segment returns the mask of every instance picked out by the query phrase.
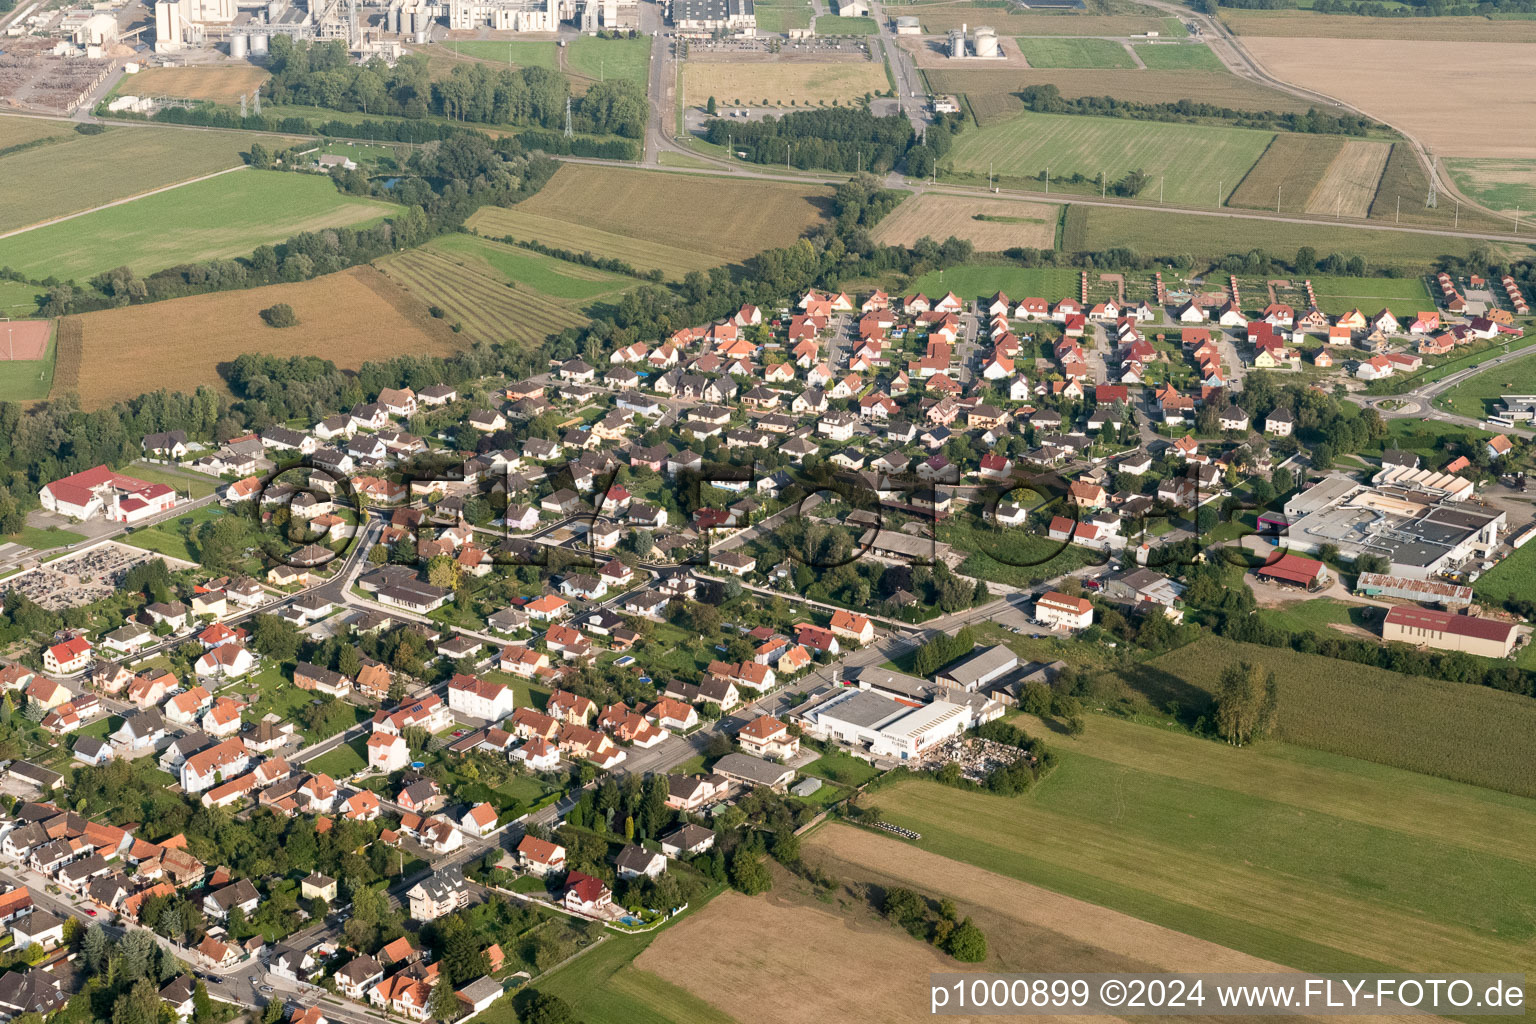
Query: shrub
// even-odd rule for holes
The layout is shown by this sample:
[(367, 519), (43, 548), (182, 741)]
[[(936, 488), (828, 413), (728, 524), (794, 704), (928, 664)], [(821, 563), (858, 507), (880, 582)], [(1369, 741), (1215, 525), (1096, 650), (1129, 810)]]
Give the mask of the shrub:
[(285, 328), (299, 325), (299, 320), (291, 306), (285, 303), (278, 303), (261, 311), (259, 316), (270, 326), (276, 328)]

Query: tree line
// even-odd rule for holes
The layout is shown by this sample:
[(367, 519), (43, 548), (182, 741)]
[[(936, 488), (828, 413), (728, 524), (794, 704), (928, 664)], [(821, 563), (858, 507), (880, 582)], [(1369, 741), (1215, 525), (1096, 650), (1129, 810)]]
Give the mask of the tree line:
[(272, 75), (263, 90), (272, 103), (316, 106), (336, 110), (398, 116), (415, 120), (434, 115), (461, 122), (563, 129), (568, 101), (575, 130), (590, 134), (612, 134), (637, 139), (643, 136), (647, 107), (643, 91), (631, 81), (619, 79), (594, 83), (582, 97), (572, 97), (568, 78), (553, 70), (539, 67), (497, 68), (481, 63), (457, 65), (447, 77), (432, 81), (425, 55), (406, 54), (392, 67), (377, 59), (361, 65), (351, 63), (344, 43), (339, 40), (309, 42), (278, 35), (272, 39), (269, 65)]
[(1379, 125), (1367, 117), (1350, 114), (1335, 115), (1314, 107), (1303, 113), (1267, 111), (1247, 111), (1186, 99), (1170, 102), (1150, 103), (1123, 99), (1106, 95), (1065, 98), (1054, 84), (1026, 86), (1017, 93), (1026, 109), (1032, 112), (1114, 117), (1130, 119), (1175, 122), (1193, 122), (1205, 119), (1218, 119), (1233, 122), (1236, 126), (1302, 133), (1363, 136)]
[(717, 118), (706, 122), (705, 139), (712, 144), (731, 147), (742, 159), (761, 164), (788, 163), (800, 169), (825, 169), (852, 173), (863, 170), (880, 176), (896, 168), (918, 140), (910, 121), (900, 114), (878, 117), (864, 107), (839, 107), (795, 112), (742, 123)]

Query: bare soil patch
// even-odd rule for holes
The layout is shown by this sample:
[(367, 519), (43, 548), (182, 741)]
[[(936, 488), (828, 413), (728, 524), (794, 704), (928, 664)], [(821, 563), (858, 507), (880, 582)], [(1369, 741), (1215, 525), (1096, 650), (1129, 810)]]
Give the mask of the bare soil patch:
[[(1439, 156), (1536, 158), (1536, 92), (1527, 87), (1532, 65), (1530, 45), (1514, 42), (1480, 42), (1261, 37), (1247, 37), (1243, 45), (1277, 77), (1342, 100), (1421, 139)], [(1456, 67), (1455, 75), (1434, 74), (1427, 69)]]
[(1060, 207), (1053, 205), (952, 196), (928, 193), (910, 198), (882, 220), (876, 232), (876, 240), (883, 244), (909, 246), (925, 236), (941, 241), (951, 236), (971, 241), (980, 251), (1002, 251), (1011, 247), (1053, 248)]
[(264, 69), (252, 66), (227, 67), (209, 67), (150, 68), (127, 77), (118, 91), (128, 95), (155, 96), (201, 100), (227, 105), (238, 105), (241, 96), (251, 96), (270, 75)]
[[(318, 355), (347, 370), (402, 354), (447, 355), (458, 347), (456, 335), (370, 265), (304, 282), (199, 296), (85, 314), (64, 321), (81, 327), (78, 385), (71, 389), (67, 378), (56, 381), (56, 391), (76, 390), (87, 409), (161, 389), (189, 392), (204, 384), (224, 388), (220, 368), (245, 352), (258, 352), (281, 356)], [(258, 312), (279, 302), (292, 305), (300, 325), (282, 330), (266, 327)], [(64, 335), (61, 331), (61, 369)]]
[(4, 347), (0, 347), (0, 361), (31, 361), (41, 359), (46, 350), (52, 324), (46, 320), (31, 320), (6, 322), (3, 338)]

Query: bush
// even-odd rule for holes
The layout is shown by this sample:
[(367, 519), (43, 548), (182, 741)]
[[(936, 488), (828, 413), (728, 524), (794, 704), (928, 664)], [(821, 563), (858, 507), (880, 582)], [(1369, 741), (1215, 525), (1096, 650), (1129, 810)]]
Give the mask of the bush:
[(278, 303), (261, 311), (259, 316), (270, 326), (276, 328), (286, 328), (299, 325), (299, 320), (291, 306), (285, 303)]

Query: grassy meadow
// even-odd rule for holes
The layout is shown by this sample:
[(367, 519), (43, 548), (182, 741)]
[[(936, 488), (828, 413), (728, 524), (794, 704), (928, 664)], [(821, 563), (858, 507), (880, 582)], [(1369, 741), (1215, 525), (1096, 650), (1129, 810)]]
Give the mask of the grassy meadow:
[[(1536, 932), (1536, 895), (1521, 881), (1532, 868), (1536, 805), (1528, 800), (1273, 742), (1239, 749), (1150, 726), (1092, 715), (1081, 738), (1048, 738), (1060, 761), (1052, 775), (1019, 799), (955, 790), (922, 780), (903, 781), (865, 796), (885, 820), (922, 832), (921, 848), (1293, 967), (1315, 971), (1526, 968)], [(1027, 717), (1020, 723), (1033, 734), (1049, 734), (1049, 727)]]
[(256, 246), (280, 242), (299, 232), (367, 223), (401, 209), (393, 204), (341, 194), (328, 176), (272, 171), (245, 170), (200, 181), (39, 228), (0, 241), (0, 264), (13, 266), (34, 278), (85, 279), (124, 264), (145, 275), (180, 263), (249, 254)]

